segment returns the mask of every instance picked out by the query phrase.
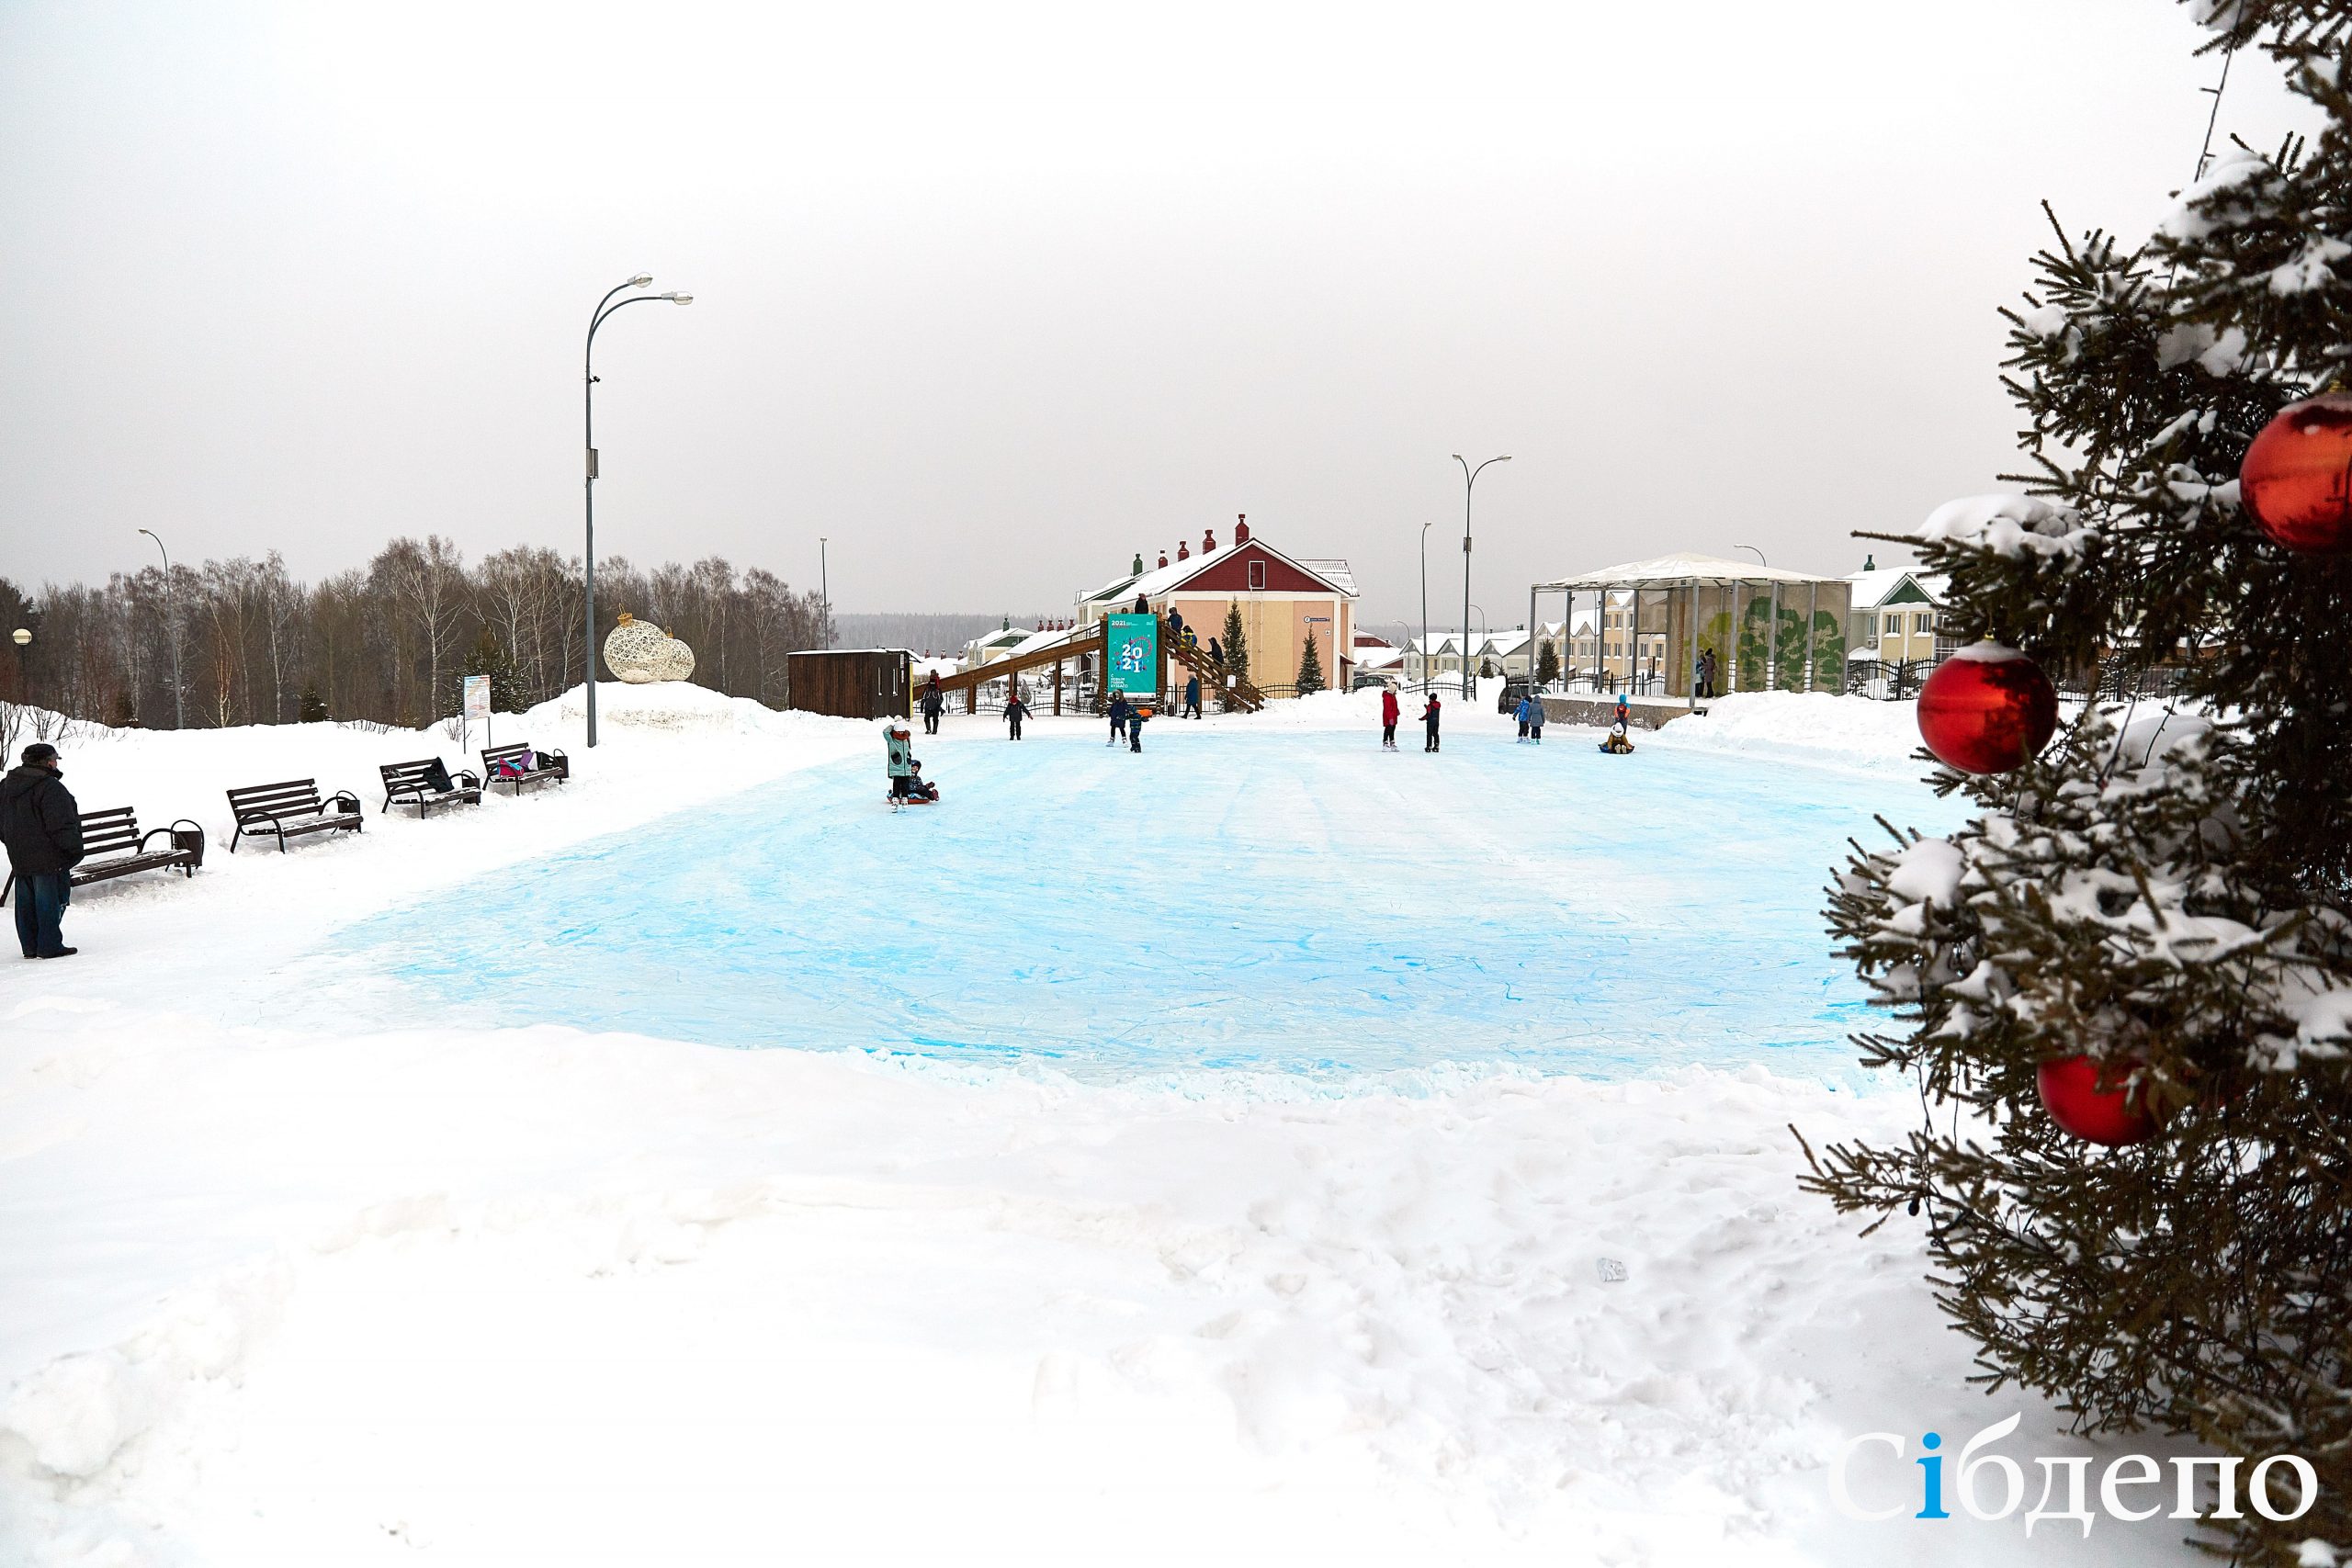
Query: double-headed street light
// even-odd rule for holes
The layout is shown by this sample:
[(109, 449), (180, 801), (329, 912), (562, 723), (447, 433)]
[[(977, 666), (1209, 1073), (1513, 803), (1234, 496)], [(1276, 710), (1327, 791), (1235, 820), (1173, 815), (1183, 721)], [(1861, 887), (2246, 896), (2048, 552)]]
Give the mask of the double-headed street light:
[[(1508, 455), (1490, 457), (1473, 468), (1459, 453), (1453, 455), (1465, 475), (1465, 515), (1464, 543), (1464, 613), (1463, 621), (1464, 637), (1467, 643), (1469, 626), (1472, 537), (1471, 529), (1471, 497), (1476, 475), (1492, 463), (1511, 461)], [(1465, 656), (1464, 667), (1464, 694), (1466, 700), (1471, 692), (1469, 666)]]
[(583, 359), (585, 459), (584, 600), (586, 716), (586, 744), (592, 749), (597, 744), (595, 618), (594, 598), (593, 488), (598, 474), (597, 454), (593, 436), (593, 389), (597, 380), (593, 371), (593, 347), (597, 330), (611, 314), (627, 305), (661, 300), (682, 306), (692, 303), (692, 295), (681, 292), (637, 295), (616, 301), (614, 297), (632, 288), (648, 288), (653, 280), (650, 275), (639, 274), (608, 292), (595, 308), (588, 332)]

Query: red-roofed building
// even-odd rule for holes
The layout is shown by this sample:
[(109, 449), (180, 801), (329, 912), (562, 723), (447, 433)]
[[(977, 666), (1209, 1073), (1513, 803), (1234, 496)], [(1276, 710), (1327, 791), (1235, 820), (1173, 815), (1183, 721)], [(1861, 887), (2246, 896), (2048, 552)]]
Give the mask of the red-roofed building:
[(1309, 637), (1316, 640), (1327, 686), (1345, 690), (1353, 662), (1355, 583), (1346, 560), (1291, 557), (1252, 536), (1243, 513), (1229, 541), (1219, 542), (1211, 529), (1196, 547), (1181, 543), (1173, 558), (1160, 554), (1158, 565), (1147, 565), (1139, 556), (1131, 572), (1079, 599), (1080, 619), (1091, 624), (1109, 613), (1135, 610), (1139, 600), (1153, 614), (1180, 615), (1204, 649), (1213, 637), (1222, 639), (1228, 607), (1238, 607), (1248, 645), (1250, 680), (1261, 686), (1287, 687), (1295, 679)]

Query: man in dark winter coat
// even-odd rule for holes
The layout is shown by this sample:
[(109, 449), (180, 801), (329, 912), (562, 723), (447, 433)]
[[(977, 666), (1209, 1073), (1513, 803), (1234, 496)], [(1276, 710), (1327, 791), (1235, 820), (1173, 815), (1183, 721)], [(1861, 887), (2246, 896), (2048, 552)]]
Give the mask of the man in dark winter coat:
[(925, 734), (937, 735), (944, 705), (943, 695), (934, 673), (922, 698), (921, 708), (925, 723)]
[(1107, 709), (1110, 721), (1110, 738), (1105, 745), (1115, 746), (1119, 740), (1126, 737), (1130, 708), (1124, 692), (1114, 692)]
[(77, 802), (62, 782), (58, 751), (44, 742), (27, 747), (20, 766), (0, 779), (0, 834), (15, 880), (16, 923), (22, 951), (27, 959), (72, 956), (77, 950), (62, 942), (62, 918), (70, 897), (70, 870), (85, 857)]
[(1188, 677), (1184, 694), (1185, 716), (1195, 719), (1203, 718), (1200, 682), (1196, 673)]

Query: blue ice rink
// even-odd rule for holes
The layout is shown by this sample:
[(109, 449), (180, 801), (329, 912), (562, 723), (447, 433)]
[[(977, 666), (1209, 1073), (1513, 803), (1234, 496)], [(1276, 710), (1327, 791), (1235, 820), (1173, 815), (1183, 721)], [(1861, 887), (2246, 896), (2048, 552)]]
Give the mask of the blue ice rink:
[(1576, 730), (1522, 748), (1484, 715), (1430, 759), (1410, 727), (1395, 755), (1365, 735), (1152, 724), (1141, 757), (1065, 729), (1011, 744), (978, 722), (916, 745), (947, 799), (893, 817), (884, 804), (879, 735), (872, 760), (820, 768), (345, 928), (332, 945), (408, 1019), (449, 1009), (472, 1026), (553, 1021), (733, 1046), (876, 1050), (971, 1060), (1036, 1058), (1082, 1078), (1136, 1078), (1209, 1066), (1383, 1075), (1463, 1062), (1618, 1077), (1694, 1062), (1848, 1079), (1863, 995), (1823, 933), (1820, 892), (1849, 834), (1874, 841), (1873, 810), (1927, 828), (1951, 824), (1959, 810), (1904, 779), (1648, 745), (1631, 758), (1603, 757)]

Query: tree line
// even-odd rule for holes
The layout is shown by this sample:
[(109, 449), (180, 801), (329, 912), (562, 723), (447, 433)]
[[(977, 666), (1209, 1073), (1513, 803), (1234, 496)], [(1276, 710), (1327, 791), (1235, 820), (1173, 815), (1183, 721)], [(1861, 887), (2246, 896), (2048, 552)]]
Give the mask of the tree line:
[[(514, 546), (469, 566), (452, 541), (431, 535), (391, 540), (367, 565), (308, 583), (294, 580), (277, 553), (114, 574), (105, 585), (47, 585), (35, 593), (0, 577), (0, 634), (30, 631), (30, 642), (0, 650), (0, 686), (13, 702), (111, 727), (210, 728), (308, 720), (364, 720), (413, 728), (456, 713), (463, 673), (489, 673), (499, 710), (520, 711), (581, 682), (583, 637), (582, 563), (544, 547)], [(720, 558), (642, 570), (616, 556), (597, 563), (597, 644), (625, 611), (656, 623), (695, 650), (695, 683), (780, 707), (786, 700), (786, 654), (827, 643), (823, 602), (759, 567), (741, 572)]]

